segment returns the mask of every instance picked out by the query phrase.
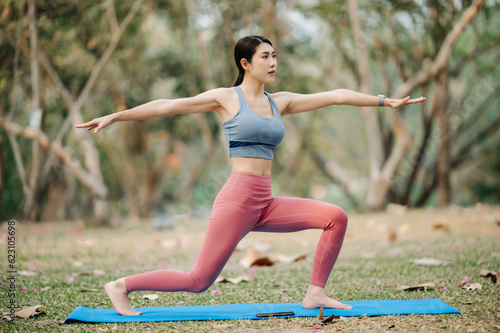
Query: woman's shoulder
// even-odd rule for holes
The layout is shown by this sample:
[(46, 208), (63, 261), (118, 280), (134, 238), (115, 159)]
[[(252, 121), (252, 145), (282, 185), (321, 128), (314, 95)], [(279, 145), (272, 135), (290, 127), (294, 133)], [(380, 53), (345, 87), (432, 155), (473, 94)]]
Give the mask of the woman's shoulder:
[(210, 95), (219, 100), (224, 99), (231, 98), (237, 95), (236, 91), (235, 91), (234, 87), (218, 87), (220, 88), (216, 88), (206, 91), (204, 94)]
[(273, 99), (281, 113), (283, 113), (283, 112), (289, 104), (291, 99), (293, 95), (293, 93), (286, 91), (279, 91), (281, 92), (270, 93), (271, 98)]

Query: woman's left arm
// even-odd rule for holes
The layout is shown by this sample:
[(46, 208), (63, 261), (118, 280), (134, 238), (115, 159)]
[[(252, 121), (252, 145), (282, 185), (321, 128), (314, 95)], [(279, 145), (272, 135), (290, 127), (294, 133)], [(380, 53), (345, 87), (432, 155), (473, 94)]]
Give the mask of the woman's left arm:
[[(379, 102), (379, 97), (365, 94), (346, 89), (338, 89), (333, 91), (311, 94), (300, 94), (285, 92), (276, 93), (272, 95), (278, 104), (282, 104), (282, 115), (304, 112), (313, 110), (332, 105), (348, 105), (361, 107), (378, 106)], [(384, 98), (384, 106), (395, 108), (399, 108), (425, 101), (426, 97), (421, 97), (412, 99), (408, 96), (402, 99), (398, 99)]]

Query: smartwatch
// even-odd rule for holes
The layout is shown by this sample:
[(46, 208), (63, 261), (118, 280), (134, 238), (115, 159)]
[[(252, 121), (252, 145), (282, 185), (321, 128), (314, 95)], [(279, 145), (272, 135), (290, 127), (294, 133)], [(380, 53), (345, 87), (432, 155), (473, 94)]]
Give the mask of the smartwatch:
[(379, 99), (378, 107), (379, 105), (379, 107), (383, 107), (384, 105), (384, 100), (386, 96), (384, 95), (378, 95)]

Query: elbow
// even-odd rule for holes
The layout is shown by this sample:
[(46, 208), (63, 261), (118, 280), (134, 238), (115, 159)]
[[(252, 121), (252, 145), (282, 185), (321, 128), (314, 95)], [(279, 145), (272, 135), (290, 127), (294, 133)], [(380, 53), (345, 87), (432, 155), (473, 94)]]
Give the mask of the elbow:
[(332, 91), (331, 90), (332, 98), (332, 105), (339, 105), (346, 104), (346, 97), (349, 92), (349, 90), (348, 89), (340, 88), (341, 89), (336, 89)]
[(157, 106), (156, 108), (158, 117), (159, 116), (167, 116), (175, 114), (174, 109), (172, 106), (172, 100), (166, 99), (158, 99), (160, 100), (156, 100)]

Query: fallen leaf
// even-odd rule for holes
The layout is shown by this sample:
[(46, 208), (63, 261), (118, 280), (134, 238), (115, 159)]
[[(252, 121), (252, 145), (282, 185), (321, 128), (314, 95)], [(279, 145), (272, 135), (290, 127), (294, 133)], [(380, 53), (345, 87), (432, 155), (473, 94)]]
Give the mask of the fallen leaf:
[(333, 319), (337, 319), (341, 316), (339, 316), (333, 314), (326, 318), (324, 318), (324, 313), (323, 306), (321, 306), (321, 307), (318, 314), (318, 319), (322, 324), (333, 321)]
[(160, 246), (163, 248), (170, 250), (174, 250), (175, 251), (180, 249), (181, 247), (181, 243), (180, 239), (162, 239), (160, 242)]
[(386, 207), (386, 212), (389, 213), (401, 216), (405, 215), (408, 213), (408, 209), (407, 206), (405, 206), (393, 203), (389, 203)]
[(437, 231), (441, 231), (446, 233), (451, 231), (450, 230), (449, 228), (446, 224), (440, 223), (436, 223), (433, 225), (433, 229)]
[(250, 247), (246, 252), (244, 256), (240, 261), (240, 264), (244, 267), (249, 268), (253, 266), (272, 266), (274, 263), (268, 257), (264, 256), (253, 247)]
[(82, 292), (95, 292), (99, 291), (97, 289), (93, 289), (85, 287), (83, 287), (79, 290)]
[(444, 265), (442, 266), (452, 265), (452, 263), (451, 262), (447, 262), (440, 259), (430, 258), (423, 258), (419, 259), (411, 259), (408, 261), (417, 265), (433, 266)]
[(388, 241), (391, 243), (397, 243), (399, 242), (398, 237), (398, 233), (394, 230), (390, 230), (389, 232)]
[(96, 270), (98, 269), (87, 272), (73, 272), (71, 276), (73, 277), (88, 276), (96, 276), (105, 275), (105, 272), (101, 270)]
[(284, 263), (286, 264), (298, 261), (305, 260), (307, 256), (306, 254), (300, 254), (291, 256), (287, 256), (282, 254), (275, 254), (271, 256), (271, 257), (274, 262)]
[(479, 283), (468, 283), (464, 285), (463, 288), (467, 290), (482, 290), (482, 285)]
[(146, 299), (151, 300), (155, 300), (159, 298), (159, 295), (157, 294), (146, 294), (148, 295), (143, 295), (143, 298)]
[(423, 290), (431, 289), (435, 287), (435, 284), (431, 282), (427, 283), (425, 283), (417, 285), (411, 286), (406, 286), (404, 285), (396, 287), (396, 290), (407, 291), (420, 290), (424, 289)]
[[(14, 315), (20, 318), (26, 319), (40, 315), (44, 315), (47, 314), (43, 311), (38, 309), (42, 307), (42, 305), (37, 305), (35, 306), (29, 307), (25, 309), (15, 312)], [(13, 318), (10, 313), (11, 312), (4, 312), (6, 313), (2, 313), (2, 318), (8, 319), (12, 320)]]
[(49, 286), (47, 286), (42, 288), (41, 287), (40, 291), (46, 291), (52, 288)]
[(73, 261), (73, 266), (77, 268), (82, 267), (83, 267), (83, 263), (79, 261), (75, 261), (74, 263)]
[(230, 283), (237, 284), (243, 282), (247, 282), (251, 281), (251, 277), (248, 275), (243, 275), (233, 278), (226, 278), (222, 276), (220, 276), (216, 279), (215, 283)]
[(32, 271), (17, 271), (18, 276), (19, 275), (26, 276), (37, 276), (38, 274), (36, 272)]
[(500, 271), (497, 272), (485, 269), (481, 269), (480, 274), (481, 276), (486, 277), (491, 277), (492, 281), (495, 285), (500, 285)]

